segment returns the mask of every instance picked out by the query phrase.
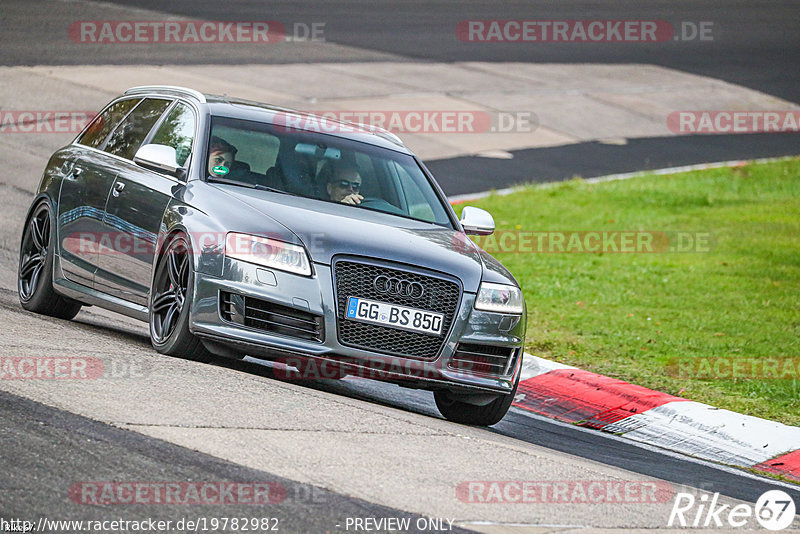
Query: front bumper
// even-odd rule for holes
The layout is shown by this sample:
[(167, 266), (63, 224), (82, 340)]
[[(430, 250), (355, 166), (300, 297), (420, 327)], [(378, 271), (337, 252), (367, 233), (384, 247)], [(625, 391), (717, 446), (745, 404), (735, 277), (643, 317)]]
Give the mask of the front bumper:
[[(192, 306), (190, 310), (190, 330), (197, 336), (232, 348), (236, 351), (259, 359), (289, 361), (297, 357), (335, 363), (351, 374), (395, 382), (400, 385), (417, 388), (506, 393), (511, 391), (520, 368), (526, 323), (524, 316), (479, 311), (473, 308), (475, 293), (463, 291), (452, 325), (436, 358), (427, 360), (400, 357), (341, 345), (337, 333), (338, 316), (331, 266), (314, 263), (314, 273), (310, 278), (268, 269), (226, 257), (221, 278), (201, 273), (195, 274)], [(237, 324), (224, 318), (220, 306), (220, 296), (224, 292), (258, 299), (321, 317), (324, 334), (322, 341), (304, 339)], [(490, 373), (454, 368), (453, 358), (459, 343), (508, 348), (511, 354), (508, 367), (500, 372)]]

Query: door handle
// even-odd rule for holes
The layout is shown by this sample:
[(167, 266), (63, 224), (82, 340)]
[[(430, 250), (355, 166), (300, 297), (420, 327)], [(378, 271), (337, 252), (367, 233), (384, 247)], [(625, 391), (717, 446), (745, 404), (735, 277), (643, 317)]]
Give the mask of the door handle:
[(72, 181), (78, 178), (83, 171), (83, 169), (77, 166), (73, 163), (71, 166), (69, 162), (65, 162), (61, 169), (61, 171), (65, 179)]
[(122, 182), (117, 181), (114, 185), (112, 191), (112, 195), (115, 197), (119, 197), (120, 193), (124, 190), (125, 184)]

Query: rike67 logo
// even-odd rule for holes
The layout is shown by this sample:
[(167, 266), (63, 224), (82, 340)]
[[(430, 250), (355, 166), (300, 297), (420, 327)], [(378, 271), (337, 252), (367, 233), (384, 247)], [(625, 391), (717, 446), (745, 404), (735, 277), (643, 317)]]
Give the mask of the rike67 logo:
[(696, 498), (694, 494), (680, 492), (676, 494), (674, 504), (668, 520), (667, 527), (694, 527), (709, 528), (730, 527), (739, 528), (756, 526), (749, 522), (754, 518), (765, 530), (778, 531), (789, 527), (795, 518), (796, 508), (794, 501), (786, 492), (779, 490), (769, 490), (760, 496), (754, 505), (742, 503), (734, 506), (719, 504), (719, 492), (712, 495), (703, 494)]

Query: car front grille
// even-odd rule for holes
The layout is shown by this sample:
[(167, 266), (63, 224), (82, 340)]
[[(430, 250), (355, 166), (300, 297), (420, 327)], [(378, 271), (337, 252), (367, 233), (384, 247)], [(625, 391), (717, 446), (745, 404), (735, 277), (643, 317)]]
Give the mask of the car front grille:
[(453, 355), (448, 363), (448, 367), (467, 374), (482, 374), (504, 376), (510, 374), (520, 349), (517, 347), (509, 347), (468, 343), (459, 343)]
[[(433, 359), (437, 357), (448, 334), (459, 303), (461, 290), (459, 284), (452, 280), (389, 267), (351, 261), (340, 260), (335, 263), (334, 271), (337, 301), (337, 321), (339, 342), (344, 345), (399, 356), (420, 359)], [(443, 314), (442, 334), (438, 336), (349, 320), (345, 318), (347, 301), (350, 296), (374, 300)], [(404, 296), (381, 293), (375, 288), (375, 278), (381, 275), (416, 282), (422, 285), (424, 292), (421, 297)]]
[(312, 314), (302, 310), (273, 303), (269, 301), (228, 292), (220, 292), (220, 312), (223, 319), (247, 327), (263, 331), (306, 340), (321, 342), (324, 338), (324, 321), (322, 316)]

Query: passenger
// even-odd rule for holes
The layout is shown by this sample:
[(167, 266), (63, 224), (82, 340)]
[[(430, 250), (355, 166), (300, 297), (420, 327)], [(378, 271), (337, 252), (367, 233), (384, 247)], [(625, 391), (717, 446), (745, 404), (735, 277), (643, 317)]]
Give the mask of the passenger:
[(326, 176), (326, 190), (329, 197), (332, 201), (353, 205), (359, 205), (364, 197), (359, 193), (362, 181), (356, 166), (351, 164), (338, 162), (331, 165), (333, 170), (330, 170), (330, 176)]
[[(224, 176), (231, 170), (237, 150), (235, 147), (220, 137), (212, 136), (209, 154), (208, 173), (212, 176)], [(226, 171), (220, 172), (221, 168), (214, 172), (215, 167), (224, 167)]]

